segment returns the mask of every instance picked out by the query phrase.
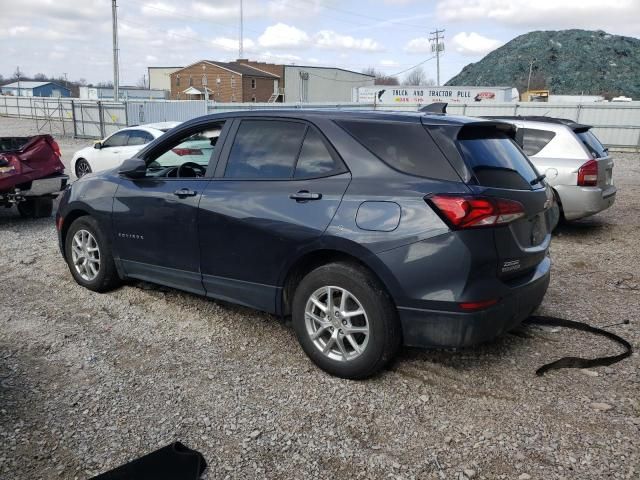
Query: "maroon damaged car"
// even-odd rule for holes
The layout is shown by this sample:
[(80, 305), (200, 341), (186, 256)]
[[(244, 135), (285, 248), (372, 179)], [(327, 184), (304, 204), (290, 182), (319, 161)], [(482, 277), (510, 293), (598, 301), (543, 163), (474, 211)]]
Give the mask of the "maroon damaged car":
[(47, 217), (51, 215), (53, 206), (53, 201), (59, 193), (67, 186), (68, 176), (64, 174), (64, 166), (61, 160), (61, 152), (59, 146), (50, 135), (39, 135), (30, 137), (0, 137), (0, 205), (9, 208), (15, 204), (23, 217), (34, 218)]

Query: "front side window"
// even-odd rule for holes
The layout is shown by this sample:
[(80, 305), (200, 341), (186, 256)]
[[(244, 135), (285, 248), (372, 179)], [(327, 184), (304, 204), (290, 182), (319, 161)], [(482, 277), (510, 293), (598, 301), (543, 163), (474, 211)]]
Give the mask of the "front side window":
[(529, 156), (537, 155), (555, 136), (555, 132), (545, 130), (526, 128), (523, 129), (523, 151)]
[(294, 168), (305, 132), (306, 127), (303, 123), (284, 121), (256, 120), (244, 120), (240, 125), (230, 152), (225, 172), (225, 178), (248, 179), (287, 179), (293, 176)]
[(103, 148), (118, 147), (127, 145), (128, 135), (128, 131), (121, 131), (123, 132), (118, 132), (114, 134), (105, 140), (102, 145)]
[(131, 130), (129, 132), (127, 145), (129, 146), (142, 145), (146, 144), (150, 142), (155, 138), (149, 133), (144, 131), (138, 130)]
[[(199, 131), (192, 133), (177, 141), (174, 145), (158, 155), (148, 165), (148, 171), (150, 175), (162, 173), (168, 176), (203, 176), (216, 148), (217, 142), (223, 128), (224, 122), (211, 124)], [(182, 167), (180, 175), (176, 175), (177, 171), (171, 167)]]

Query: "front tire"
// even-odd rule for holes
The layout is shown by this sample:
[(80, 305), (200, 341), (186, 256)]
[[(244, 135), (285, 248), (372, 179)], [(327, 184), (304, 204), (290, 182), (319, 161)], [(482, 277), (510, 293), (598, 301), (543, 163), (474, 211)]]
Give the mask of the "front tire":
[(75, 220), (68, 229), (65, 240), (65, 257), (71, 273), (77, 283), (84, 287), (97, 292), (106, 292), (118, 286), (121, 282), (116, 269), (109, 243), (93, 217), (84, 216)]
[(80, 178), (85, 175), (89, 173), (93, 173), (90, 165), (85, 159), (81, 158), (76, 161), (75, 168), (75, 173), (77, 178)]
[(300, 344), (307, 355), (318, 367), (335, 376), (351, 379), (362, 379), (372, 376), (383, 368), (394, 358), (401, 344), (401, 332), (395, 306), (378, 280), (367, 270), (355, 264), (341, 262), (328, 264), (315, 269), (303, 278), (295, 292), (292, 307), (293, 326)]

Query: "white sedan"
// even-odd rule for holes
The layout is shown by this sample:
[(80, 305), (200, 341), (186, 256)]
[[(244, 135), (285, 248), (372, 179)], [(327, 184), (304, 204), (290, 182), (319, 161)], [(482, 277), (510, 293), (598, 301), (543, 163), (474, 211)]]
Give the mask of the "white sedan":
[(71, 161), (71, 170), (79, 178), (88, 173), (114, 168), (119, 166), (125, 160), (131, 158), (147, 144), (171, 129), (180, 124), (180, 122), (160, 122), (121, 129), (101, 141), (96, 142), (93, 146), (84, 148), (76, 152)]

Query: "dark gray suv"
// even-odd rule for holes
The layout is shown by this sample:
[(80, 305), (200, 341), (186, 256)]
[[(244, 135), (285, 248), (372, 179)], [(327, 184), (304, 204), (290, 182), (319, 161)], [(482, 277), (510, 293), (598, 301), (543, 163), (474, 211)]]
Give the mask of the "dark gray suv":
[(489, 340), (517, 325), (540, 305), (549, 283), (549, 260), (551, 192), (515, 142), (513, 126), (497, 121), (421, 113), (273, 110), (209, 115), (185, 123), (151, 143), (118, 169), (85, 176), (64, 192), (56, 219), (61, 250), (77, 283), (102, 293), (128, 278), (140, 279), (290, 317), (303, 350), (321, 369), (345, 378), (362, 378), (374, 374), (392, 359), (401, 345), (426, 347), (461, 347)]

